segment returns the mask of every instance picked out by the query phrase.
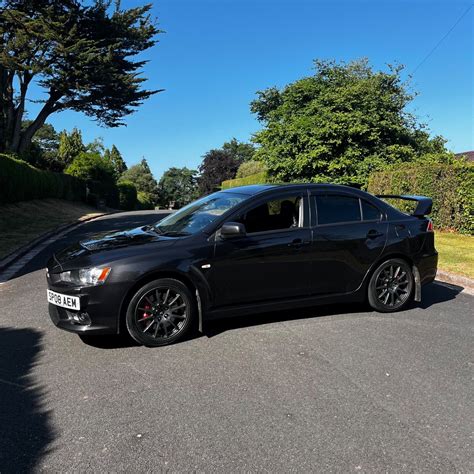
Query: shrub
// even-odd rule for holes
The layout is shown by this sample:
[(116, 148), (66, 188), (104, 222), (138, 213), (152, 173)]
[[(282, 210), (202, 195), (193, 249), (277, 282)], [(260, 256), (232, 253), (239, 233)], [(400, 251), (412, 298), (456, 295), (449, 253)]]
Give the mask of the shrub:
[(123, 210), (135, 210), (137, 203), (137, 191), (135, 185), (131, 181), (123, 180), (118, 183), (117, 185), (119, 193), (119, 208)]
[(144, 193), (146, 192), (139, 191), (137, 194), (137, 204), (136, 208), (140, 210), (153, 210), (155, 207), (154, 203), (153, 198), (149, 193)]
[(38, 169), (23, 161), (7, 155), (0, 154), (0, 203), (8, 203), (26, 200), (48, 198), (55, 198), (71, 200), (85, 200), (86, 196), (86, 186), (84, 181), (75, 177), (53, 172)]
[(245, 162), (240, 165), (237, 171), (236, 177), (237, 179), (241, 178), (245, 178), (252, 175), (263, 172), (266, 170), (265, 164), (262, 162), (254, 160), (249, 161)]
[(268, 182), (267, 172), (262, 172), (251, 175), (244, 178), (239, 178), (228, 180), (222, 182), (222, 189), (226, 189), (234, 187), (255, 184), (263, 184)]
[(104, 159), (98, 153), (82, 152), (76, 157), (70, 165), (66, 168), (65, 173), (86, 180), (95, 180), (97, 181), (113, 183), (115, 179), (115, 171), (110, 161)]
[(373, 173), (369, 178), (368, 191), (375, 194), (417, 194), (429, 196), (433, 199), (433, 210), (431, 216), (436, 227), (440, 229), (451, 229), (463, 233), (474, 234), (474, 163), (460, 161), (452, 164), (407, 164), (400, 168), (393, 168), (383, 171)]

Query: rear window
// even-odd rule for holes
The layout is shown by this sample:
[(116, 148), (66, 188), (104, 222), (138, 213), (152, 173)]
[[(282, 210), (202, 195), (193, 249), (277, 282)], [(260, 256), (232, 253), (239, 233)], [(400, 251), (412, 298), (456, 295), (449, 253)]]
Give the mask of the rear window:
[(317, 209), (317, 219), (319, 225), (347, 222), (356, 222), (361, 220), (359, 199), (354, 197), (339, 195), (320, 195), (316, 197)]
[(375, 206), (364, 200), (361, 200), (362, 206), (363, 220), (380, 220), (382, 216), (380, 210)]

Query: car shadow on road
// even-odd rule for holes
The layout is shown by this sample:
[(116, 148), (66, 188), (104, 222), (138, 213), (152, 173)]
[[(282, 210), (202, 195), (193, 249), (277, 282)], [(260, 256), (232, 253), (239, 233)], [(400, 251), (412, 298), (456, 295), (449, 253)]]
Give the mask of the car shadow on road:
[(45, 389), (34, 382), (31, 372), (37, 363), (38, 354), (42, 349), (41, 334), (37, 331), (30, 329), (19, 329), (0, 327), (0, 473), (29, 472), (38, 470), (39, 461), (49, 450), (51, 444), (56, 436), (51, 421), (51, 413), (45, 407)]
[(416, 303), (417, 306), (423, 309), (427, 309), (434, 305), (449, 301), (455, 299), (461, 292), (464, 288), (460, 286), (442, 283), (436, 281), (432, 283), (423, 287), (422, 290), (422, 300), (420, 303)]
[[(346, 303), (321, 306), (315, 306), (298, 309), (275, 311), (264, 313), (252, 314), (204, 322), (202, 333), (196, 333), (181, 340), (177, 344), (204, 336), (210, 338), (231, 330), (268, 324), (298, 320), (318, 318), (338, 315), (365, 314), (374, 312), (366, 303)], [(453, 300), (463, 289), (462, 287), (435, 282), (424, 287), (422, 291), (422, 303), (413, 302), (407, 310), (418, 308), (427, 309), (434, 305)], [(100, 349), (116, 349), (140, 346), (131, 337), (125, 334), (106, 336), (81, 336), (81, 340), (86, 344)]]

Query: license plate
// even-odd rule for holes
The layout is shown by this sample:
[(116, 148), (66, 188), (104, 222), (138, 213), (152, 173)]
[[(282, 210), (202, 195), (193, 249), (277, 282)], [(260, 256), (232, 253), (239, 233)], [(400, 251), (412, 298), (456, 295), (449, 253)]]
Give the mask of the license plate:
[(57, 306), (69, 309), (76, 310), (80, 310), (80, 299), (79, 297), (61, 294), (48, 289), (47, 294), (48, 302)]

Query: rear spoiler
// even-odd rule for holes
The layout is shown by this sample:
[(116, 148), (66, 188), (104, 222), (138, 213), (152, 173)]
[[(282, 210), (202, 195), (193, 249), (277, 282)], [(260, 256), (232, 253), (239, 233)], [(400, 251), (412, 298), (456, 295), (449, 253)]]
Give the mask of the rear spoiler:
[(431, 213), (432, 207), (432, 199), (424, 196), (412, 195), (376, 195), (376, 197), (384, 199), (388, 198), (391, 199), (399, 199), (411, 201), (416, 201), (417, 203), (416, 207), (412, 215), (418, 217), (422, 217)]

